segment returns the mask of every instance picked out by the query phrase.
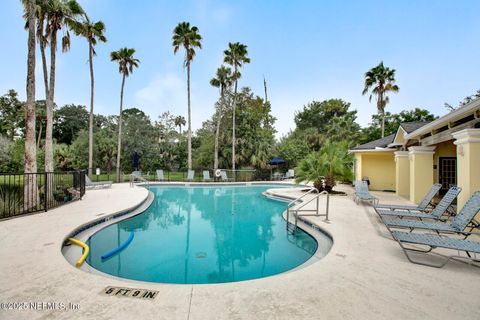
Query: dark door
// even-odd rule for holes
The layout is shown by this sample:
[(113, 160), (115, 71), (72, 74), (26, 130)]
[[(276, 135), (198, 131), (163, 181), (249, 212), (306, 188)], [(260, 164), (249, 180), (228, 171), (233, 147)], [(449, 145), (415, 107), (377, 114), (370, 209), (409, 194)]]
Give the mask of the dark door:
[(457, 173), (457, 161), (456, 157), (439, 157), (439, 181), (442, 185), (442, 191), (445, 192), (448, 190), (451, 185), (457, 185), (456, 171)]

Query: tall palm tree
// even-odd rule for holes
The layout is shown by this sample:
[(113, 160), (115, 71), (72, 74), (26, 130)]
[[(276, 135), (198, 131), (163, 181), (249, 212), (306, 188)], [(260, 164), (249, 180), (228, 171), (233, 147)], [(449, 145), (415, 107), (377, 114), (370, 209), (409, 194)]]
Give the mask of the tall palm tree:
[(222, 109), (225, 108), (225, 95), (226, 93), (232, 85), (234, 80), (231, 69), (224, 66), (222, 66), (217, 69), (215, 77), (210, 80), (211, 85), (220, 89), (220, 102), (217, 106), (217, 119), (215, 139), (214, 156), (214, 171), (218, 169), (218, 158), (219, 140), (220, 126), (222, 114)]
[[(44, 85), (45, 93), (45, 100), (48, 95), (49, 91), (48, 75), (46, 55), (46, 47), (48, 43), (47, 35), (45, 33), (45, 26), (47, 18), (47, 9), (48, 11), (47, 1), (35, 0), (35, 9), (36, 31), (36, 37), (39, 44), (42, 62), (43, 74)], [(29, 26), (28, 13), (25, 9), (24, 17), (26, 21), (25, 27), (28, 31)], [(22, 0), (22, 1), (26, 9), (28, 5), (29, 0)]]
[(250, 62), (250, 60), (247, 56), (248, 54), (246, 45), (237, 42), (228, 44), (228, 49), (224, 51), (224, 62), (230, 65), (234, 68), (234, 74), (233, 72), (235, 82), (234, 89), (233, 105), (232, 136), (232, 167), (234, 178), (234, 180), (236, 175), (235, 168), (235, 159), (236, 161), (235, 150), (236, 141), (235, 132), (236, 110), (237, 90), (238, 80), (242, 74), (237, 70), (245, 64)]
[(365, 73), (365, 85), (361, 95), (365, 95), (371, 88), (373, 88), (369, 97), (369, 101), (371, 101), (373, 95), (377, 95), (377, 112), (381, 115), (382, 119), (381, 129), (382, 133), (382, 139), (385, 135), (385, 108), (389, 100), (387, 93), (391, 91), (395, 93), (399, 91), (399, 87), (395, 83), (395, 69), (391, 69), (384, 66), (383, 62)]
[(81, 22), (74, 21), (70, 24), (70, 28), (74, 31), (75, 34), (86, 38), (89, 44), (89, 61), (91, 85), (89, 124), (89, 145), (88, 168), (88, 175), (91, 176), (93, 167), (93, 128), (94, 106), (94, 80), (93, 61), (93, 57), (96, 53), (94, 48), (98, 41), (104, 42), (108, 41), (104, 35), (105, 31), (105, 24), (101, 21), (95, 21), (97, 22), (90, 21), (89, 17), (85, 14), (85, 19)]
[[(40, 34), (39, 41), (41, 51), (46, 95), (46, 116), (47, 120), (46, 125), (45, 154), (45, 172), (52, 172), (54, 169), (53, 152), (53, 111), (56, 67), (57, 33), (63, 28), (81, 16), (84, 12), (81, 6), (74, 0), (47, 0), (38, 2), (36, 9), (36, 14), (38, 18), (37, 33)], [(62, 38), (62, 51), (65, 52), (70, 49), (70, 35), (67, 29)], [(48, 85), (47, 82), (47, 70), (45, 52), (45, 45), (50, 44), (50, 71)]]
[[(28, 24), (28, 42), (27, 69), (26, 92), (27, 97), (26, 112), (26, 127), (25, 150), (24, 160), (25, 158), (24, 171), (26, 173), (36, 173), (37, 171), (35, 133), (35, 122), (36, 118), (35, 109), (35, 30), (35, 0), (29, 0), (27, 4), (25, 4), (25, 10), (27, 14)], [(38, 197), (36, 176), (34, 175), (26, 175), (26, 180), (24, 184), (24, 200), (28, 205), (29, 195), (32, 195), (32, 200), (31, 205), (36, 206)]]
[(195, 48), (202, 49), (201, 42), (202, 38), (197, 27), (195, 26), (190, 27), (189, 22), (181, 22), (173, 29), (172, 44), (175, 55), (182, 45), (185, 50), (184, 67), (187, 67), (187, 90), (188, 112), (188, 168), (192, 169), (192, 155), (191, 140), (192, 136), (191, 127), (191, 110), (190, 87), (190, 65), (195, 55)]
[(116, 51), (111, 52), (111, 61), (116, 61), (119, 65), (119, 71), (122, 75), (121, 91), (120, 98), (120, 109), (118, 123), (118, 140), (117, 151), (116, 174), (116, 178), (117, 182), (120, 182), (120, 170), (121, 148), (122, 123), (123, 103), (123, 98), (125, 79), (127, 77), (133, 72), (133, 68), (139, 66), (140, 61), (133, 56), (135, 52), (135, 48), (125, 48), (120, 49)]
[(179, 128), (179, 132), (181, 135), (182, 131), (181, 129), (186, 123), (186, 121), (184, 117), (182, 116), (177, 116), (176, 118), (175, 116), (174, 122), (175, 126), (178, 126)]

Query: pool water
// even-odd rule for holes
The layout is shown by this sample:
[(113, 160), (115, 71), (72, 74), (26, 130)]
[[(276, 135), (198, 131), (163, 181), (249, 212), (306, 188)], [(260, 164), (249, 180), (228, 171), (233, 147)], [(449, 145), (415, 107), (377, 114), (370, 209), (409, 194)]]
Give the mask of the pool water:
[[(170, 187), (161, 186), (149, 188), (155, 195), (153, 202), (146, 211), (138, 215), (111, 225), (95, 233), (88, 241), (90, 252), (86, 262), (101, 272), (124, 278), (152, 282), (187, 284), (220, 283), (260, 278), (284, 272), (300, 265), (309, 259), (317, 250), (317, 241), (308, 234), (299, 229), (295, 235), (287, 233), (285, 222), (281, 215), (286, 209), (286, 203), (267, 199), (261, 193), (272, 186)], [(102, 260), (102, 255), (118, 247), (129, 238), (131, 232), (135, 232), (133, 240), (125, 249), (110, 258)]]

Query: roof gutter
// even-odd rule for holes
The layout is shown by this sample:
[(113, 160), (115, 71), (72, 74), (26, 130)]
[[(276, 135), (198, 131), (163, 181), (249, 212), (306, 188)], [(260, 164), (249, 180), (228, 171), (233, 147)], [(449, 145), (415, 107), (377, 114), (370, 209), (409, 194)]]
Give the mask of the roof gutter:
[(366, 153), (366, 152), (370, 153), (391, 152), (397, 151), (397, 149), (387, 148), (380, 148), (378, 147), (374, 149), (355, 149), (349, 150), (349, 153)]
[(479, 99), (474, 100), (467, 104), (453, 111), (438, 119), (433, 121), (418, 129), (410, 133), (405, 135), (405, 140), (409, 140), (430, 132), (433, 130), (440, 128), (446, 125), (451, 122), (461, 119), (467, 116), (480, 110), (480, 97)]

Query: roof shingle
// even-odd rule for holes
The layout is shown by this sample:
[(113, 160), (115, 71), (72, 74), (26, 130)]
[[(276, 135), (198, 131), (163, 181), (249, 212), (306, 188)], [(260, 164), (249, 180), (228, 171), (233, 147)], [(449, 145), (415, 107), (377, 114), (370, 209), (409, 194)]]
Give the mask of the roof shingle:
[(401, 123), (400, 126), (408, 133), (410, 133), (420, 128), (429, 123), (431, 122), (429, 121), (419, 121), (415, 122), (411, 122)]
[(395, 135), (396, 134), (392, 134), (383, 138), (372, 141), (369, 142), (352, 148), (352, 150), (365, 150), (379, 148), (384, 148), (388, 146), (389, 144), (393, 142)]

